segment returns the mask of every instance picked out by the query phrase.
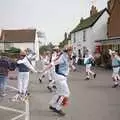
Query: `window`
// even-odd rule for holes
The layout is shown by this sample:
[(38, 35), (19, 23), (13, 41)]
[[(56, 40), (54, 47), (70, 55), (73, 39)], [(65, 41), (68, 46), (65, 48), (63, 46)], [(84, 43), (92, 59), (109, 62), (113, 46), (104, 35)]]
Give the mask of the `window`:
[(83, 41), (86, 41), (86, 31), (84, 29), (83, 34)]
[(81, 50), (79, 48), (78, 52), (78, 56), (81, 57), (82, 55), (81, 54)]
[(74, 36), (73, 41), (75, 44), (76, 40), (76, 36), (74, 32)]
[(85, 56), (87, 48), (84, 46), (83, 47), (83, 59)]

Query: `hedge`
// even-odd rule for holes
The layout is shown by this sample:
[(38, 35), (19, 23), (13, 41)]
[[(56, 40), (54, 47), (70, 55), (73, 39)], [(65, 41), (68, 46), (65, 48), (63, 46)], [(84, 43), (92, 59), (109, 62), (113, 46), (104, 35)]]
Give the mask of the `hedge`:
[(3, 53), (4, 52), (0, 53), (1, 56), (7, 56), (7, 57), (15, 59), (18, 58), (19, 54), (20, 53), (11, 53), (5, 52)]
[(6, 50), (5, 51), (5, 52), (10, 53), (20, 53), (20, 49), (19, 48), (11, 47), (10, 49)]

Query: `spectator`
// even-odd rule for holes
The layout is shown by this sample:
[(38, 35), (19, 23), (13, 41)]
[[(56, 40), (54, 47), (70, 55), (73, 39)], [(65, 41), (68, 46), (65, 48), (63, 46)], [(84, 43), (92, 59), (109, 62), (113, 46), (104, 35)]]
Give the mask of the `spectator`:
[(3, 56), (1, 56), (0, 59), (0, 96), (4, 97), (6, 95), (5, 92), (5, 86), (8, 75), (8, 71), (9, 71), (11, 67), (10, 68), (10, 63), (8, 58)]

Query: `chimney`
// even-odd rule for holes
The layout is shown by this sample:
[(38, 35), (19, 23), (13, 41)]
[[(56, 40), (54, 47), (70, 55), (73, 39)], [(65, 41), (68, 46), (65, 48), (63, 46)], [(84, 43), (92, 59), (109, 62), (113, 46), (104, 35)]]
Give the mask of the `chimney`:
[(97, 9), (93, 4), (90, 11), (90, 16), (92, 16), (98, 13), (98, 10)]
[(65, 32), (64, 36), (64, 40), (67, 40), (67, 33)]
[(80, 22), (81, 23), (85, 20), (83, 19), (85, 18), (81, 17)]
[(109, 13), (111, 13), (111, 11), (113, 7), (115, 0), (109, 0), (107, 3), (107, 5)]

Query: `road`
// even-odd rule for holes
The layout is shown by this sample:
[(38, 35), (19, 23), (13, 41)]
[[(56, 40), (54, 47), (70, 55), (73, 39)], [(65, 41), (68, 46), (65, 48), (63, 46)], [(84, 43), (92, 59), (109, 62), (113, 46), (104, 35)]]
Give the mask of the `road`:
[[(30, 74), (30, 83), (29, 88), (31, 93), (30, 102), (30, 120), (120, 120), (120, 88), (112, 88), (112, 81), (111, 77), (112, 71), (108, 71), (101, 68), (95, 68), (94, 71), (96, 71), (97, 75), (96, 79), (94, 79), (87, 81), (84, 80), (85, 76), (84, 69), (84, 67), (79, 67), (79, 70), (76, 72), (71, 72), (68, 81), (71, 93), (69, 106), (63, 110), (67, 113), (65, 117), (60, 117), (55, 113), (51, 112), (48, 108), (48, 104), (51, 98), (54, 93), (50, 93), (46, 88), (48, 83), (47, 79), (44, 80), (42, 84), (39, 84), (38, 78), (39, 76), (35, 74)], [(1, 98), (0, 105), (8, 106), (14, 108), (21, 109), (19, 110), (24, 110), (24, 104), (20, 103), (14, 103), (8, 102), (8, 98), (16, 93), (14, 91), (9, 89), (8, 96), (4, 98)], [(0, 110), (0, 118), (4, 118), (0, 120), (9, 120), (16, 115), (17, 115), (17, 113), (9, 112), (2, 110)], [(9, 84), (16, 86), (16, 81), (12, 80), (14, 81), (9, 81)], [(18, 120), (24, 120), (24, 118), (22, 118)]]

